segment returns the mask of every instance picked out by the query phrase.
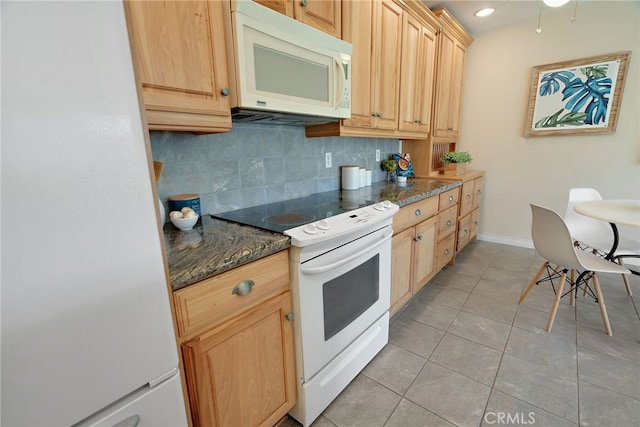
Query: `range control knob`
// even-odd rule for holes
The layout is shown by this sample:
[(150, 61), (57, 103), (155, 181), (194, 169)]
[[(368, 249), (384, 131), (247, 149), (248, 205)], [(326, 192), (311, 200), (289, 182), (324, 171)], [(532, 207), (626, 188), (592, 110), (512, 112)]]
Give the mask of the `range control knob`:
[(322, 220), (320, 220), (316, 225), (318, 229), (323, 230), (328, 230), (330, 229), (330, 225), (328, 221), (324, 219)]
[(376, 203), (373, 207), (375, 208), (373, 209), (380, 211), (384, 211), (385, 209), (383, 203)]
[(389, 209), (392, 208), (392, 203), (390, 201), (386, 200), (382, 202), (382, 204), (385, 209)]
[(318, 228), (313, 224), (307, 224), (303, 229), (304, 232), (308, 234), (314, 235), (318, 233)]

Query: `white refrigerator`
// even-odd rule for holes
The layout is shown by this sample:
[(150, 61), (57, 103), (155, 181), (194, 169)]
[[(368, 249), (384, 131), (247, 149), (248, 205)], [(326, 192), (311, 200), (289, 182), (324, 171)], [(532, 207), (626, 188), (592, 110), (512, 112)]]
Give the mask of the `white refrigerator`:
[(186, 414), (178, 368), (177, 346), (174, 336), (148, 154), (136, 91), (123, 5), (120, 1), (1, 1), (1, 112), (2, 116), (1, 141), (1, 372), (1, 426), (186, 426)]

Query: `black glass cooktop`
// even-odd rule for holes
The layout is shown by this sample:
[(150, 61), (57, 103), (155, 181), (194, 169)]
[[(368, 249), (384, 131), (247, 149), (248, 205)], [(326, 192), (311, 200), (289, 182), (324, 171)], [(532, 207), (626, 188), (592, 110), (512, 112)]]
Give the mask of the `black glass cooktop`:
[(372, 201), (350, 196), (342, 196), (340, 191), (323, 192), (304, 197), (231, 211), (214, 214), (214, 218), (223, 219), (280, 233), (292, 228), (376, 203)]

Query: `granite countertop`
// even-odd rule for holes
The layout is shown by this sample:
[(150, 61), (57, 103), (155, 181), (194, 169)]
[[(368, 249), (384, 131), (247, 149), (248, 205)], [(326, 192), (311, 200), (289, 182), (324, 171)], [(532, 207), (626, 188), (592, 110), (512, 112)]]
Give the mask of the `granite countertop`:
[(180, 231), (171, 222), (164, 225), (164, 237), (170, 275), (171, 285), (174, 291), (242, 265), (288, 248), (291, 244), (288, 236), (230, 222), (211, 218), (209, 215), (202, 215), (192, 230)]
[[(192, 230), (182, 232), (170, 223), (164, 225), (164, 237), (172, 288), (174, 291), (242, 265), (286, 249), (290, 246), (290, 239), (285, 235), (213, 218), (205, 213), (198, 221)], [(364, 187), (357, 190), (338, 190), (341, 198), (346, 205), (351, 201), (354, 210), (367, 204), (388, 200), (402, 207), (459, 186), (462, 182), (434, 179), (409, 179), (405, 185), (383, 182), (377, 182), (369, 187)]]

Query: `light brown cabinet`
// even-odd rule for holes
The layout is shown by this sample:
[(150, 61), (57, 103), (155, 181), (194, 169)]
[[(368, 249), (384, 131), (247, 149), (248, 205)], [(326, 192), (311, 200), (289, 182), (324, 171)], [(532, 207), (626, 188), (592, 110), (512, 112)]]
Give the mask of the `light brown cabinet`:
[(280, 13), (339, 38), (341, 37), (341, 6), (342, 0), (253, 0)]
[(203, 132), (228, 132), (231, 128), (230, 103), (228, 96), (228, 83), (223, 22), (222, 2), (184, 1), (136, 1), (128, 0), (124, 2), (133, 60), (137, 79), (142, 87), (142, 96), (149, 129)]
[(436, 34), (440, 24), (436, 17), (423, 5), (416, 2), (399, 2), (392, 0), (375, 0), (371, 1), (342, 1), (342, 37), (353, 45), (352, 61), (351, 118), (336, 123), (307, 127), (306, 132), (307, 137), (330, 136), (403, 137), (426, 138), (431, 121), (431, 110), (435, 64)]
[(431, 126), (431, 112), (435, 66), (436, 40), (437, 28), (409, 13), (404, 13), (403, 30), (400, 86), (400, 108), (398, 129), (404, 131), (421, 132), (426, 138)]
[(393, 223), (394, 235), (392, 239), (392, 265), (391, 306), (390, 313), (392, 315), (423, 287), (435, 273), (435, 257), (438, 222), (437, 212), (438, 208), (438, 196), (433, 196), (415, 203), (402, 207), (394, 217)]
[(460, 205), (458, 225), (458, 238), (456, 248), (456, 252), (460, 252), (469, 242), (476, 239), (477, 235), (480, 218), (480, 204), (482, 196), (484, 184), (484, 176), (478, 176), (476, 177), (469, 177), (467, 181), (463, 181), (462, 190), (462, 197)]
[(174, 292), (174, 304), (193, 424), (199, 426), (272, 426), (296, 404), (296, 394), (292, 306), (289, 284), (287, 251), (283, 251)]

